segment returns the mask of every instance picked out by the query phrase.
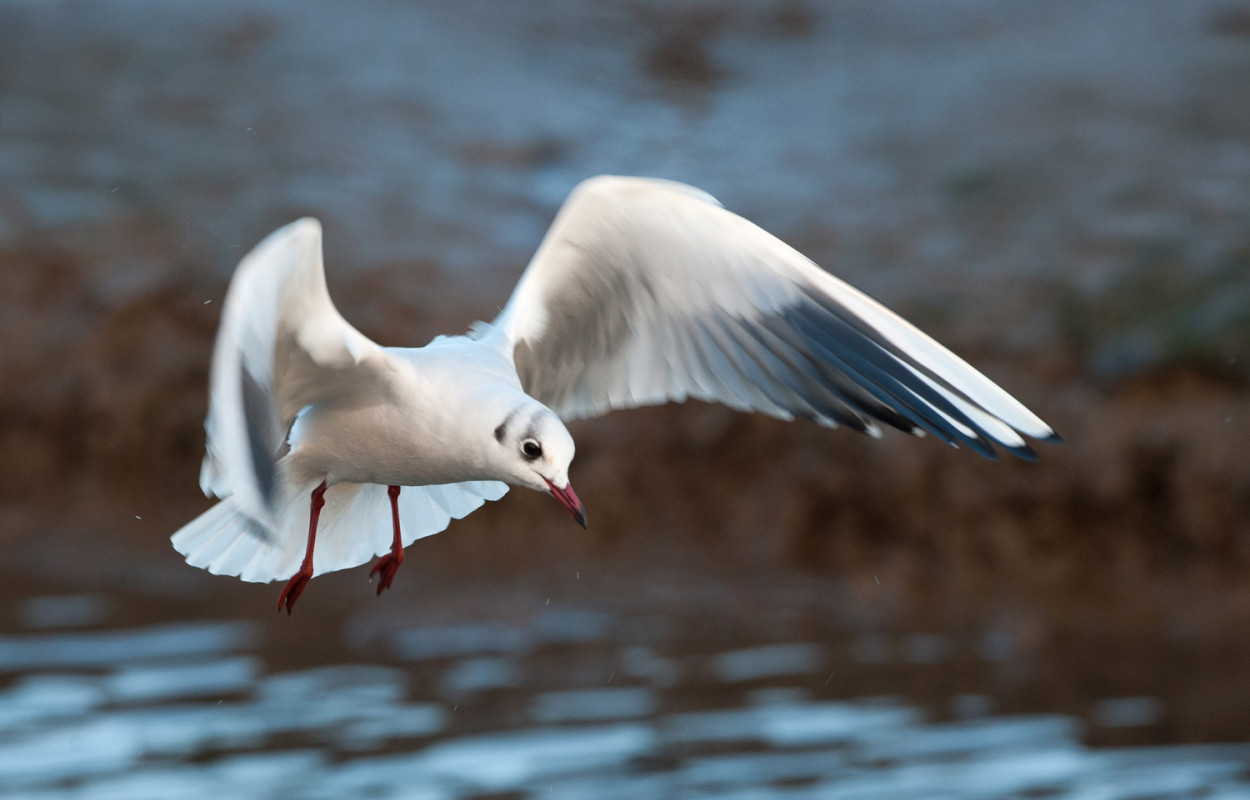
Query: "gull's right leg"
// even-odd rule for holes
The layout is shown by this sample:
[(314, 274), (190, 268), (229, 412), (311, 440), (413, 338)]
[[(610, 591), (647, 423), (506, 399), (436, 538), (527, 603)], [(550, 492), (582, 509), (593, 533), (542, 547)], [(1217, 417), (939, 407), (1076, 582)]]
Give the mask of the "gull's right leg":
[(390, 587), (397, 570), (404, 560), (404, 556), (399, 513), (397, 502), (402, 487), (395, 485), (389, 485), (388, 490), (392, 512), (393, 530), (393, 541), (390, 553), (380, 559), (373, 567), (370, 573), (370, 578), (376, 574), (380, 575), (376, 593), (379, 597), (382, 591)]
[(278, 605), (279, 612), (285, 608), (289, 616), (295, 603), (313, 574), (313, 558), (317, 525), (320, 512), (325, 503), (324, 494), (327, 488), (326, 482), (322, 481), (311, 493), (310, 519), (306, 553), (300, 568), (295, 575), (291, 577), (279, 598)]

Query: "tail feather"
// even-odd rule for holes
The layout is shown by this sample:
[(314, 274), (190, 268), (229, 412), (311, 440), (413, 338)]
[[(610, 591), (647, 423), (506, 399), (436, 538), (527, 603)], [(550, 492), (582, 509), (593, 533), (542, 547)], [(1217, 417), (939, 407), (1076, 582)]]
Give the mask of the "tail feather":
[[(275, 529), (269, 530), (240, 510), (230, 498), (224, 499), (176, 532), (171, 539), (175, 548), (186, 557), (188, 563), (216, 574), (237, 576), (246, 581), (265, 582), (287, 579), (297, 571), (305, 552), (309, 510), (309, 497), (313, 485), (286, 492), (275, 512)], [(385, 486), (369, 484), (336, 484), (327, 489), (318, 527), (313, 566), (315, 575), (357, 566), (389, 550), (392, 541), (389, 502)], [(403, 545), (444, 530), (453, 518), (460, 519), (486, 502), (504, 496), (508, 487), (500, 482), (470, 482), (437, 486), (403, 487), (399, 500)]]
[(241, 541), (254, 541), (257, 547), (263, 547), (267, 540), (272, 540), (272, 534), (257, 522), (238, 509), (235, 503), (228, 499), (219, 502), (173, 534), (171, 540), (176, 550), (185, 556), (190, 565), (206, 569), (216, 574), (239, 574), (222, 568), (228, 553)]

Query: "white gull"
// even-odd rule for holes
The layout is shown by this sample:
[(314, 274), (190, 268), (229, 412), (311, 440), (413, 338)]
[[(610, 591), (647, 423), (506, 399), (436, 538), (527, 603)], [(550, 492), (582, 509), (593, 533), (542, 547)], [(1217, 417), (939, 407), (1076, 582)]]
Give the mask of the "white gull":
[(880, 436), (878, 422), (995, 457), (994, 445), (1027, 459), (1034, 455), (1024, 438), (1059, 439), (1041, 419), (954, 354), (877, 302), (820, 269), (800, 253), (693, 187), (664, 180), (603, 176), (585, 181), (570, 194), (498, 319), (463, 336), (439, 337), (420, 349), (380, 347), (347, 323), (332, 304), (324, 279), (319, 222), (303, 218), (271, 234), (240, 263), (226, 296), (213, 357), (202, 489), (222, 500), (173, 535), (173, 545), (193, 565), (248, 581), (289, 579), (278, 603), (289, 612), (310, 578), (383, 556), (374, 566), (379, 593), (390, 585), (407, 546), (518, 486), (551, 493), (584, 526), (586, 514), (568, 479), (575, 444), (562, 421), (694, 397), (789, 420), (798, 417)]

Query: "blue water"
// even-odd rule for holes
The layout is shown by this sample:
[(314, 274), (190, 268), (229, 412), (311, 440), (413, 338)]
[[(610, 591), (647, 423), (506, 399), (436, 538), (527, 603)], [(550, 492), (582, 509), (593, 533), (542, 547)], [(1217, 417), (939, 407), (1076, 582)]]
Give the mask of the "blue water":
[[(391, 635), (390, 650), (399, 657), (384, 664), (342, 663), (292, 671), (270, 669), (259, 622), (225, 620), (166, 623), (123, 629), (109, 627), (108, 605), (101, 597), (79, 595), (26, 599), (17, 613), (27, 630), (0, 637), (0, 795), (9, 798), (374, 798), (554, 797), (559, 798), (1002, 798), (1250, 797), (1250, 744), (1103, 748), (1085, 746), (1083, 722), (1058, 714), (997, 716), (993, 698), (977, 695), (953, 696), (940, 714), (888, 696), (832, 700), (815, 696), (812, 688), (829, 683), (833, 645), (819, 642), (771, 642), (712, 652), (668, 654), (663, 647), (612, 641), (609, 615), (585, 610), (558, 611), (522, 630), (492, 624), (413, 628)], [(1097, 726), (1150, 726), (1166, 711), (1154, 697), (1105, 698), (1090, 715)], [(953, 642), (912, 637), (884, 643), (918, 669)], [(854, 641), (848, 652), (875, 658), (881, 653)]]

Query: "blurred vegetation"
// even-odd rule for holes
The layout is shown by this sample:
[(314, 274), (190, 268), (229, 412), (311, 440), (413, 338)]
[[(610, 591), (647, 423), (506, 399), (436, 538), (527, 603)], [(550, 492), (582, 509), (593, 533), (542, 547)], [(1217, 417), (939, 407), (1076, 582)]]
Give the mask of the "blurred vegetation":
[(1250, 350), (1250, 244), (1220, 255), (1207, 264), (1194, 264), (1180, 244), (1165, 241), (1142, 244), (1135, 257), (1103, 288), (1084, 292), (1068, 284), (1057, 288), (1055, 307), (1062, 341), (1079, 357), (1092, 378), (1113, 381), (1141, 375), (1153, 369), (1184, 366), (1242, 382), (1250, 377), (1250, 359), (1242, 357)]

